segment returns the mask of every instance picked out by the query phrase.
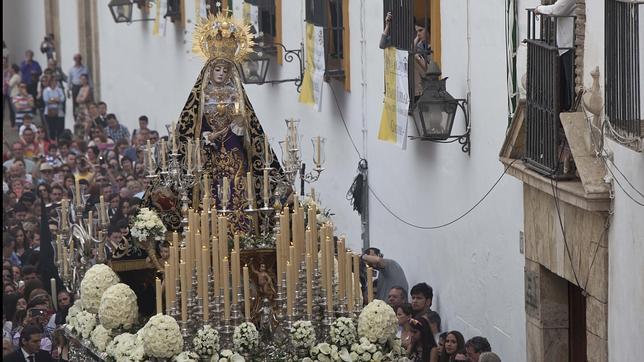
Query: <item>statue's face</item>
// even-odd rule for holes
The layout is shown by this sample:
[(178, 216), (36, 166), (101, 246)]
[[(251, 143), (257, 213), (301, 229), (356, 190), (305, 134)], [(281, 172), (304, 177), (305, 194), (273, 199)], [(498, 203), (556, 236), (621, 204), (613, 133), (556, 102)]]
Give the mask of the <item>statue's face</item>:
[(213, 82), (217, 84), (221, 84), (225, 82), (228, 78), (228, 75), (230, 71), (230, 67), (224, 64), (215, 64), (212, 69), (212, 75), (211, 77)]

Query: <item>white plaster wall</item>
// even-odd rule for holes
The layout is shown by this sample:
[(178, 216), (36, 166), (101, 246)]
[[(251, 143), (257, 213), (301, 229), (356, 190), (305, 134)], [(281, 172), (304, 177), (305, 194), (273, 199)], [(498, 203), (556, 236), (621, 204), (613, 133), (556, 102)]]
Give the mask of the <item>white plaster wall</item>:
[[(73, 65), (73, 55), (79, 52), (79, 47), (78, 4), (78, 0), (69, 0), (67, 1), (59, 1), (60, 29), (60, 48), (58, 51), (59, 64), (65, 74), (69, 75), (69, 70)], [(74, 123), (73, 112), (66, 112), (65, 124), (66, 128), (72, 128)], [(70, 97), (67, 101), (67, 110), (72, 110), (72, 100)], [(66, 85), (67, 89), (70, 87)]]
[(2, 2), (3, 10), (3, 19), (2, 23), (3, 33), (3, 38), (10, 52), (10, 61), (19, 65), (24, 58), (25, 51), (30, 49), (34, 51), (34, 59), (40, 63), (41, 67), (46, 67), (46, 56), (40, 52), (40, 45), (45, 35), (45, 30), (44, 13), (45, 9), (43, 1), (39, 0), (10, 0)]

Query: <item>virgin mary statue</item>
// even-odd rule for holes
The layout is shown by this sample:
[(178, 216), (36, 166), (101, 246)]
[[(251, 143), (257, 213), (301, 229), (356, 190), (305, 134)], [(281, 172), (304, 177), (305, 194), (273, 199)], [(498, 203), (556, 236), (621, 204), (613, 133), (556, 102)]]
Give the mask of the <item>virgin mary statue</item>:
[[(229, 201), (225, 208), (231, 210), (229, 217), (233, 230), (245, 233), (251, 232), (251, 222), (244, 210), (247, 206), (247, 176), (249, 171), (252, 176), (252, 187), (255, 194), (254, 200), (261, 200), (264, 162), (265, 159), (272, 160), (271, 178), (278, 177), (283, 172), (272, 149), (268, 148), (269, 158), (265, 157), (265, 134), (240, 81), (239, 68), (242, 61), (252, 53), (253, 42), (249, 27), (226, 15), (221, 14), (203, 19), (196, 25), (193, 37), (193, 51), (203, 57), (206, 62), (195, 83), (181, 112), (179, 121), (174, 131), (178, 141), (180, 155), (186, 155), (188, 143), (200, 145), (201, 155), (203, 162), (203, 175), (207, 175), (211, 182), (211, 195), (221, 195), (225, 176), (229, 181)], [(158, 201), (153, 190), (147, 200), (159, 210), (163, 220), (170, 229), (179, 229), (180, 213), (177, 203), (173, 203), (170, 208)], [(198, 183), (190, 192), (191, 206), (197, 208), (199, 204), (198, 195), (203, 184)], [(221, 197), (215, 197), (217, 209), (222, 209)]]

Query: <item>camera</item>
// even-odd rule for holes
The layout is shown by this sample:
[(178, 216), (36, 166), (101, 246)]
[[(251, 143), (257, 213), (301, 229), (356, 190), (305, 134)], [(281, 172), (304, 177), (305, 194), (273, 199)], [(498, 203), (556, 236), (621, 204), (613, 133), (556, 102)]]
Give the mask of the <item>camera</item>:
[(30, 309), (29, 312), (30, 317), (44, 316), (46, 313), (46, 311), (42, 309)]

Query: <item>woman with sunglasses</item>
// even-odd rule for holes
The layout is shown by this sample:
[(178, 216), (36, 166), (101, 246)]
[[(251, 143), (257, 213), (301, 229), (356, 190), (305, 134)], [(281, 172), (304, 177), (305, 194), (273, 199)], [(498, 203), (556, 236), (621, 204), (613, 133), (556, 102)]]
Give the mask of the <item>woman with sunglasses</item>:
[(429, 362), (431, 349), (436, 346), (435, 342), (433, 338), (429, 324), (425, 318), (413, 319), (413, 318), (409, 320), (410, 328), (411, 342), (407, 350), (409, 359), (415, 362)]

